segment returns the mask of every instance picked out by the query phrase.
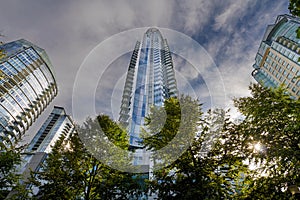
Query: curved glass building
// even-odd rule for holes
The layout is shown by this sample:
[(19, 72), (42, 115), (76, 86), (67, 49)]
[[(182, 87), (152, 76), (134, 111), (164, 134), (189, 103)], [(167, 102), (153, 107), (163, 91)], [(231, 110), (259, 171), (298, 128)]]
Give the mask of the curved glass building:
[(52, 66), (46, 53), (44, 50), (25, 40), (19, 40), (0, 45), (0, 50), (1, 54), (0, 59), (0, 136), (1, 141), (6, 145), (14, 141), (19, 139), (53, 99), (57, 94), (57, 85), (53, 74), (51, 70)]
[(296, 99), (300, 97), (300, 79), (298, 78), (300, 75), (300, 38), (297, 38), (297, 30), (300, 25), (300, 18), (288, 15), (279, 15), (276, 20), (275, 24), (269, 25), (266, 30), (265, 34), (261, 43), (255, 59), (254, 70), (252, 73), (252, 75), (258, 82), (267, 87), (276, 87), (282, 84), (286, 86), (288, 91), (292, 98)]

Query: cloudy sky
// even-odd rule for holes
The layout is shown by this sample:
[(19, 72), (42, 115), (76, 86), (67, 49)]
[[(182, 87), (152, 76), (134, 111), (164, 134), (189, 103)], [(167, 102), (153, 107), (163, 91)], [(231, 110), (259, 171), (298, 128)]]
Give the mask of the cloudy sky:
[[(86, 109), (90, 100), (80, 99), (80, 95), (88, 94), (83, 89), (94, 85), (95, 91), (92, 97), (96, 104), (96, 112), (104, 112), (115, 116), (117, 112), (123, 85), (124, 75), (128, 66), (130, 55), (129, 49), (134, 49), (135, 41), (141, 39), (143, 32), (149, 27), (158, 27), (169, 42), (172, 52), (178, 52), (175, 48), (181, 45), (179, 37), (184, 36), (197, 45), (186, 50), (187, 54), (173, 56), (178, 84), (180, 90), (196, 96), (209, 107), (212, 103), (211, 95), (224, 96), (223, 105), (230, 106), (230, 100), (234, 97), (249, 95), (248, 88), (249, 83), (254, 81), (251, 76), (252, 66), (256, 52), (267, 25), (275, 22), (277, 15), (288, 13), (288, 0), (209, 0), (169, 1), (155, 0), (143, 1), (137, 0), (125, 1), (109, 0), (105, 1), (53, 0), (9, 0), (1, 1), (0, 14), (0, 31), (5, 37), (1, 39), (6, 42), (22, 38), (26, 39), (45, 49), (51, 59), (59, 88), (59, 94), (37, 123), (41, 123), (55, 105), (63, 106), (70, 115), (74, 113), (72, 106), (75, 91), (76, 105), (81, 104), (81, 109)], [(105, 62), (107, 66), (100, 66), (96, 64), (94, 70), (102, 70), (101, 77), (97, 77), (100, 72), (90, 74), (90, 78), (86, 76), (81, 77), (76, 74), (85, 72), (85, 64), (89, 62), (95, 64), (96, 60), (90, 61), (92, 53), (99, 55), (99, 59), (110, 57), (110, 62)], [(184, 56), (191, 56), (196, 59), (199, 52), (202, 66), (205, 70), (200, 71)], [(120, 55), (109, 56), (112, 52), (118, 52)], [(79, 121), (86, 116), (78, 116)], [(123, 52), (118, 51), (123, 48)]]

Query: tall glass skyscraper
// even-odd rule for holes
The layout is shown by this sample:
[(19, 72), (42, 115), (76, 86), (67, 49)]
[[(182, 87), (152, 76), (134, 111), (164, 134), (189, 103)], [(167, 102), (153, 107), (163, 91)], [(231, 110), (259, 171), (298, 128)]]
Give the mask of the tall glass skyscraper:
[(68, 137), (71, 133), (75, 131), (75, 127), (73, 122), (69, 115), (66, 114), (65, 110), (61, 107), (55, 106), (51, 113), (47, 119), (37, 133), (33, 138), (28, 147), (26, 151), (29, 152), (43, 152), (47, 153), (51, 152), (52, 147), (62, 134), (66, 137)]
[(150, 28), (145, 32), (142, 42), (137, 42), (131, 58), (124, 87), (119, 118), (119, 120), (123, 126), (127, 127), (129, 134), (131, 148), (142, 148), (140, 134), (140, 130), (144, 123), (144, 118), (147, 116), (150, 106), (162, 106), (165, 98), (176, 97), (178, 94), (174, 70), (173, 67), (172, 59), (167, 40), (163, 38), (159, 30), (155, 28)]
[(285, 84), (292, 98), (300, 98), (300, 78), (296, 78), (300, 76), (300, 40), (297, 36), (296, 30), (300, 25), (300, 18), (287, 15), (279, 15), (275, 23), (268, 26), (258, 51), (255, 59), (254, 70), (252, 73), (252, 75), (258, 82), (267, 87), (276, 87), (281, 84)]
[(3, 44), (0, 47), (1, 56), (0, 57), (0, 136), (0, 140), (6, 145), (13, 141), (20, 138), (53, 99), (57, 94), (57, 85), (53, 74), (51, 70), (52, 66), (48, 57), (44, 50), (29, 42), (23, 39)]
[(39, 170), (40, 165), (45, 159), (48, 153), (50, 153), (57, 140), (62, 136), (66, 138), (75, 131), (75, 126), (73, 121), (70, 116), (66, 114), (64, 108), (55, 106), (51, 113), (46, 120), (39, 130), (33, 138), (26, 149), (24, 151), (24, 157), (23, 161), (24, 163), (21, 168), (21, 172), (26, 171), (28, 176), (30, 171), (31, 170), (35, 171)]
[[(75, 131), (75, 126), (73, 121), (70, 116), (66, 114), (64, 108), (55, 106), (51, 113), (46, 120), (39, 130), (33, 138), (26, 149), (24, 150), (22, 158), (22, 163), (19, 167), (19, 173), (23, 175), (22, 177), (22, 181), (26, 181), (30, 176), (31, 171), (36, 172), (40, 171), (43, 163), (44, 163), (47, 156), (52, 150), (53, 147), (60, 137), (63, 136), (67, 139), (69, 135)], [(36, 187), (31, 188), (35, 194), (40, 190)], [(12, 191), (10, 195), (14, 195), (15, 191)], [(27, 185), (28, 189), (32, 185)]]
[[(129, 136), (129, 142), (131, 149), (134, 149), (133, 158), (133, 165), (139, 166), (136, 172), (143, 175), (140, 179), (142, 187), (144, 187), (144, 179), (152, 179), (152, 168), (153, 162), (151, 159), (151, 153), (145, 149), (141, 143), (142, 139), (140, 135), (141, 129), (144, 124), (145, 118), (148, 114), (151, 106), (163, 106), (165, 99), (172, 97), (177, 97), (178, 93), (172, 59), (167, 40), (163, 38), (159, 30), (155, 28), (149, 28), (143, 36), (142, 42), (137, 41), (131, 57), (130, 63), (128, 69), (124, 87), (119, 116), (119, 122), (127, 129)], [(154, 199), (155, 195), (154, 193), (150, 198), (147, 194), (142, 194), (140, 199)]]

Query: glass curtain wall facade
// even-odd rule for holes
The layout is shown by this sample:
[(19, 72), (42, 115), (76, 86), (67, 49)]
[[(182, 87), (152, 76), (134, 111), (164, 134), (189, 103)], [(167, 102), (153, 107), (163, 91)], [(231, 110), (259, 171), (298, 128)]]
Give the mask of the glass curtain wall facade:
[(48, 57), (44, 50), (29, 42), (23, 39), (0, 45), (1, 56), (0, 59), (0, 136), (0, 140), (6, 145), (8, 145), (21, 137), (53, 99), (57, 94), (57, 85), (53, 74), (51, 70), (52, 66)]
[[(23, 158), (23, 162), (20, 168), (20, 172), (23, 176), (24, 180), (30, 177), (30, 170), (37, 172), (41, 169), (41, 165), (45, 160), (50, 152), (51, 152), (52, 148), (58, 139), (62, 136), (68, 138), (70, 134), (75, 131), (75, 126), (73, 121), (70, 116), (66, 114), (64, 108), (55, 106), (51, 113), (46, 120), (37, 133), (33, 138), (24, 152), (25, 156)], [(38, 188), (33, 188), (35, 194), (36, 192), (37, 194)], [(26, 187), (31, 187), (30, 185)]]
[(300, 25), (300, 18), (287, 15), (281, 15), (277, 17), (275, 24), (269, 25), (266, 31), (255, 58), (254, 70), (252, 73), (252, 75), (258, 82), (267, 87), (277, 87), (282, 84), (286, 86), (291, 97), (296, 99), (300, 97), (300, 78), (296, 78), (300, 76), (300, 40), (297, 36), (296, 30)]
[(128, 70), (123, 93), (119, 117), (119, 120), (122, 125), (126, 127), (129, 133), (130, 145), (133, 148), (142, 148), (140, 134), (141, 127), (144, 125), (144, 120), (148, 113), (150, 106), (162, 106), (165, 99), (172, 97), (177, 97), (178, 93), (172, 59), (167, 40), (163, 38), (159, 30), (155, 28), (150, 28), (145, 32), (142, 42), (137, 42), (134, 49)]
[(28, 146), (26, 151), (29, 152), (43, 152), (47, 153), (51, 152), (52, 147), (62, 134), (63, 135), (67, 137), (75, 130), (75, 127), (73, 122), (71, 118), (65, 112), (64, 108), (55, 106), (51, 113), (47, 119), (34, 137)]

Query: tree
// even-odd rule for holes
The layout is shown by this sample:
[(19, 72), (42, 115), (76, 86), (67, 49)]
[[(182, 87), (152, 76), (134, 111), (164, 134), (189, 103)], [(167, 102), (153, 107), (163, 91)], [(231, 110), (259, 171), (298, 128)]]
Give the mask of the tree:
[[(78, 131), (74, 133), (68, 138), (63, 137), (56, 143), (48, 157), (42, 171), (37, 174), (35, 180), (34, 184), (40, 188), (40, 192), (36, 196), (40, 199), (83, 199), (87, 200), (92, 199), (126, 199), (139, 195), (139, 185), (136, 184), (131, 174), (113, 169), (95, 158), (87, 149), (82, 140), (82, 138), (92, 140), (96, 139), (101, 140), (105, 140), (108, 138), (117, 145), (125, 149), (128, 147), (127, 133), (118, 127), (116, 123), (112, 121), (106, 116), (101, 115), (94, 119), (88, 118), (82, 126), (78, 127)], [(101, 138), (97, 137), (97, 130), (101, 123), (101, 128), (106, 133), (107, 138)], [(118, 160), (122, 164), (126, 164), (124, 160)], [(116, 160), (112, 155), (112, 162)], [(102, 148), (102, 146), (98, 146), (97, 148)]]
[(18, 167), (21, 163), (22, 159), (21, 158), (21, 153), (25, 146), (21, 146), (19, 143), (21, 139), (21, 136), (18, 137), (12, 132), (3, 131), (1, 136), (0, 137), (0, 142), (1, 140), (0, 147), (0, 199), (3, 199), (14, 189), (20, 188), (22, 186), (20, 184), (21, 176), (18, 172)]
[(20, 149), (16, 148), (14, 147), (16, 146), (6, 147), (2, 142), (0, 145), (1, 146), (0, 155), (0, 199), (4, 199), (12, 189), (14, 187), (18, 184), (20, 177), (16, 172), (17, 172), (16, 166), (21, 163)]
[(241, 191), (240, 199), (249, 199), (249, 197), (256, 199), (287, 199), (294, 198), (287, 189), (287, 185), (293, 185), (300, 186), (300, 177), (299, 179), (300, 170), (300, 100), (291, 99), (286, 90), (282, 87), (275, 89), (271, 89), (256, 85), (251, 85), (250, 88), (253, 96), (236, 99), (234, 101), (235, 105), (244, 116), (246, 118), (240, 123), (236, 124), (230, 123), (227, 127), (228, 136), (225, 142), (229, 145), (234, 146), (236, 151), (248, 161), (250, 165), (254, 165), (253, 170), (246, 174), (245, 182), (248, 184)]
[(300, 16), (300, 1), (298, 0), (290, 0), (289, 6), (288, 9), (290, 10), (291, 14), (295, 15), (296, 16)]
[[(292, 15), (300, 17), (300, 1), (298, 0), (290, 0), (289, 7), (287, 8), (291, 11), (290, 12)], [(298, 38), (300, 38), (300, 28), (298, 27), (297, 31), (296, 29), (297, 37)]]
[[(149, 186), (152, 192), (156, 193), (159, 199), (220, 199), (229, 198), (234, 191), (234, 180), (240, 178), (239, 173), (244, 166), (240, 158), (225, 153), (221, 142), (221, 138), (218, 137), (223, 128), (223, 122), (225, 118), (225, 112), (222, 110), (209, 111), (204, 117), (198, 101), (194, 100), (187, 96), (183, 96), (179, 99), (172, 98), (165, 101), (163, 107), (159, 108), (152, 108), (149, 117), (146, 118), (147, 130), (144, 134), (144, 144), (148, 149), (153, 151), (153, 160), (159, 164), (164, 163), (155, 169), (153, 180), (149, 181)], [(156, 153), (162, 148), (170, 144), (179, 133), (185, 136), (175, 142), (174, 147), (170, 147), (169, 154)], [(176, 156), (172, 152), (184, 145), (184, 143), (189, 145), (184, 151), (172, 164), (164, 161)]]

